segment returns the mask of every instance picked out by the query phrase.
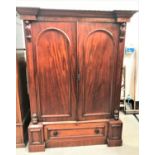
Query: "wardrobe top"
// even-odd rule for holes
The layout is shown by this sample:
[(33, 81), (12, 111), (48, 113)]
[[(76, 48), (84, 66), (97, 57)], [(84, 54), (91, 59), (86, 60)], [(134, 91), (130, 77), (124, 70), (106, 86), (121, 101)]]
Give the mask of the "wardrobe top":
[(129, 21), (129, 20), (133, 14), (137, 12), (138, 11), (132, 10), (123, 10), (105, 11), (101, 11), (83, 10), (63, 10), (47, 9), (35, 8), (17, 7), (16, 9), (19, 14), (20, 14), (21, 18), (21, 19), (26, 20), (37, 20), (39, 16), (40, 17), (74, 17), (97, 18), (110, 18), (114, 19), (118, 22)]

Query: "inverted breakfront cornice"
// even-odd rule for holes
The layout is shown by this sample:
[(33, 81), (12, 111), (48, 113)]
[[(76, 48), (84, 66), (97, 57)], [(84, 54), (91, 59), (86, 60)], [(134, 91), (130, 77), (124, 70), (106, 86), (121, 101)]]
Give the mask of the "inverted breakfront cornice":
[(128, 22), (131, 17), (136, 11), (127, 10), (123, 10), (105, 11), (101, 11), (83, 10), (64, 10), (50, 9), (32, 8), (21, 7), (17, 7), (17, 11), (20, 15), (22, 20), (40, 20), (44, 18), (49, 19), (52, 17), (61, 17), (78, 18), (100, 18), (104, 19), (104, 18), (109, 19), (111, 19), (107, 21), (120, 22)]

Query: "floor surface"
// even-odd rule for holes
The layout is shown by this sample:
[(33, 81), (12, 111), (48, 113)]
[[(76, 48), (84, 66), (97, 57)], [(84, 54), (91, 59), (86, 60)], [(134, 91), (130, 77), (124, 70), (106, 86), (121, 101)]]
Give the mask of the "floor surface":
[(119, 147), (107, 147), (107, 145), (97, 145), (85, 146), (73, 147), (69, 147), (55, 148), (45, 149), (45, 152), (31, 153), (28, 152), (28, 148), (26, 145), (26, 148), (20, 148), (16, 149), (16, 155), (138, 155), (139, 153), (139, 140), (138, 142), (139, 136), (139, 125), (137, 119), (132, 115), (125, 115), (122, 113), (120, 113), (120, 118), (123, 122), (123, 146)]

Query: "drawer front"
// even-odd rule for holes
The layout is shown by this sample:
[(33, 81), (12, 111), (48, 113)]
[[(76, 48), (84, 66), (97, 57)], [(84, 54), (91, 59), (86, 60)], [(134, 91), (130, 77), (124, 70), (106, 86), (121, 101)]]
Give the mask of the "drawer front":
[(62, 128), (62, 130), (58, 129), (59, 130), (55, 129), (49, 129), (47, 135), (48, 133), (48, 139), (54, 138), (58, 138), (58, 137), (62, 138), (75, 137), (82, 137), (80, 136), (84, 137), (87, 136), (85, 137), (90, 136), (105, 136), (105, 127), (101, 127), (103, 128), (93, 128), (77, 129), (67, 129), (63, 130)]
[(44, 131), (45, 141), (53, 140), (58, 139), (78, 138), (83, 137), (101, 137), (106, 138), (107, 136), (107, 123), (78, 123), (80, 124), (75, 123), (69, 124), (69, 123), (67, 124), (55, 124), (45, 125), (44, 127)]

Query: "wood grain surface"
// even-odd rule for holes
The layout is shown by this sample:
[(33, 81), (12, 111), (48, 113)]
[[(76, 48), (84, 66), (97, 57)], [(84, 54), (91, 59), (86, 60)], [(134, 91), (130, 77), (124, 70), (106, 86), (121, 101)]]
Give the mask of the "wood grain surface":
[(35, 54), (36, 80), (37, 84), (36, 84), (38, 92), (37, 97), (39, 109), (42, 120), (65, 120), (69, 119), (70, 120), (75, 118), (76, 94), (75, 78), (76, 74), (76, 67), (75, 58), (76, 56), (75, 45), (74, 43), (76, 38), (75, 29), (74, 23), (55, 23), (49, 22), (51, 23), (37, 23), (33, 25), (34, 29), (32, 27), (33, 35), (37, 36), (33, 38), (34, 44)]
[(116, 61), (117, 49), (116, 50), (117, 45), (118, 29), (118, 25), (113, 24), (109, 24), (97, 23), (98, 24), (82, 22), (78, 24), (78, 36), (79, 42), (78, 46), (79, 48), (78, 53), (80, 78), (79, 87), (80, 91), (79, 98), (79, 119), (81, 120), (92, 119), (96, 119), (110, 117), (111, 113), (111, 107), (113, 103), (112, 99), (113, 97), (113, 82), (115, 74), (114, 73), (114, 66)]

